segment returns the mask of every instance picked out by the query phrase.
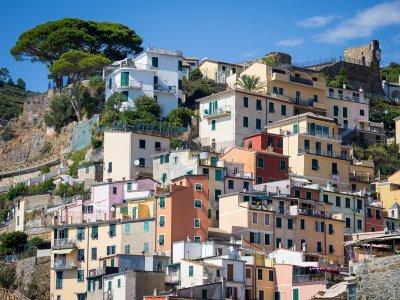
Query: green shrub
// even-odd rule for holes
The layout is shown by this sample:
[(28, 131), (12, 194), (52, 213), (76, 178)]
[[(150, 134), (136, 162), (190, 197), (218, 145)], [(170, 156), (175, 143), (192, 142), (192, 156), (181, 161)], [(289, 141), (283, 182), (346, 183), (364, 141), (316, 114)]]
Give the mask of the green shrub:
[(50, 172), (50, 167), (46, 165), (40, 168), (40, 172), (41, 174), (45, 174)]

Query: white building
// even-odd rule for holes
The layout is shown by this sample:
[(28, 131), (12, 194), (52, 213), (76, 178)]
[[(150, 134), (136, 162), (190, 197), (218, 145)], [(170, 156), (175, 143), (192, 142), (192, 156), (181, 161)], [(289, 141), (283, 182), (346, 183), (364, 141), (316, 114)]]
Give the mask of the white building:
[(134, 102), (138, 96), (145, 95), (156, 99), (163, 109), (162, 116), (166, 116), (171, 110), (177, 108), (182, 96), (182, 52), (180, 51), (155, 48), (148, 48), (147, 50), (134, 57), (115, 62), (111, 65), (105, 68), (103, 72), (103, 77), (106, 82), (106, 101), (113, 93), (118, 92), (122, 93), (125, 100), (124, 107), (133, 108)]

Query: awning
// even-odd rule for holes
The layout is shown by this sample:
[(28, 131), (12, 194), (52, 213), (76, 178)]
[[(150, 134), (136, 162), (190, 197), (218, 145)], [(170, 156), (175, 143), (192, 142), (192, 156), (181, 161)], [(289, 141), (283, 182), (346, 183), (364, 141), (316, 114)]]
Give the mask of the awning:
[(70, 248), (72, 249), (62, 249), (52, 250), (51, 253), (54, 254), (67, 254), (71, 253), (74, 249)]

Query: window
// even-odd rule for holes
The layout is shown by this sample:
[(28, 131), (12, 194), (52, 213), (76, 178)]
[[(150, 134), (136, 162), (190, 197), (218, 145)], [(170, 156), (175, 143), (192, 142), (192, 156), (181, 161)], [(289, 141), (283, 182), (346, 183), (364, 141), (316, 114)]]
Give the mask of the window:
[(111, 237), (115, 237), (116, 235), (116, 224), (110, 224), (109, 227), (109, 236)]
[(276, 217), (276, 227), (278, 228), (282, 228), (282, 219), (278, 217), (277, 219)]
[(149, 232), (150, 228), (149, 230), (149, 221), (144, 221), (143, 224), (143, 232)]
[(112, 162), (110, 162), (109, 161), (108, 166), (107, 172), (110, 173), (112, 172)]
[(251, 269), (250, 268), (246, 268), (246, 276), (245, 274), (246, 278), (250, 279), (248, 278), (251, 278)]
[(365, 111), (362, 109), (360, 109), (360, 116), (364, 116), (365, 115)]
[(248, 126), (248, 117), (244, 116), (243, 117), (243, 127), (247, 128)]
[(292, 239), (288, 239), (288, 246), (287, 244), (288, 249), (292, 248), (293, 244), (293, 240)]
[(219, 197), (222, 193), (222, 191), (218, 189), (215, 189), (214, 195), (214, 199), (217, 203), (219, 201)]
[(335, 252), (334, 249), (333, 245), (330, 244), (329, 247), (329, 253), (332, 254)]
[(269, 281), (274, 281), (274, 271), (273, 270), (269, 270)]
[(162, 155), (160, 155), (160, 159), (159, 160), (160, 164), (163, 164), (164, 162), (164, 156)]
[(345, 206), (346, 208), (350, 208), (351, 207), (350, 198), (346, 198), (345, 201)]
[(328, 230), (329, 234), (332, 234), (330, 235), (334, 234), (333, 224), (329, 224), (328, 226)]
[(146, 140), (140, 139), (139, 142), (139, 148), (144, 149), (146, 148)]
[(180, 79), (178, 79), (178, 89), (181, 90), (182, 90), (183, 84), (182, 80)]
[(249, 108), (248, 107), (248, 97), (243, 97), (243, 107)]
[(112, 192), (115, 196), (117, 193), (117, 187), (113, 187), (112, 190)]
[(287, 228), (292, 230), (293, 228), (293, 220), (291, 219), (286, 220), (288, 221), (287, 224)]
[(121, 279), (118, 279), (117, 282), (117, 287), (120, 288), (121, 286)]
[(276, 246), (274, 247), (279, 248), (283, 247), (282, 246), (282, 242), (281, 238), (276, 238)]
[(108, 89), (111, 89), (112, 87), (112, 79), (111, 77), (108, 81)]
[(343, 118), (347, 118), (348, 116), (347, 111), (348, 113), (347, 107), (343, 107)]
[(56, 271), (56, 289), (62, 289), (63, 287), (63, 272), (61, 271)]
[(198, 191), (202, 191), (202, 184), (198, 183), (196, 183), (195, 186), (195, 190)]
[(262, 109), (262, 107), (261, 100), (257, 99), (256, 102), (256, 110), (261, 111)]
[(283, 95), (284, 93), (284, 92), (283, 88), (279, 88), (279, 93), (278, 91), (279, 95)]
[(318, 160), (316, 159), (312, 159), (312, 170), (318, 170), (319, 168), (318, 164)]
[(159, 200), (159, 206), (162, 210), (163, 209), (166, 207), (165, 198), (166, 197), (160, 197)]
[(321, 242), (317, 242), (317, 252), (322, 252), (322, 243)]
[(375, 232), (376, 230), (376, 228), (375, 227), (371, 227), (371, 232)]
[(367, 208), (367, 214), (369, 218), (372, 218), (372, 212), (371, 208)]
[(112, 246), (107, 246), (107, 255), (114, 255), (116, 252), (116, 246), (114, 245)]
[(93, 260), (97, 260), (97, 248), (95, 247), (93, 248), (91, 248), (91, 259)]
[(337, 163), (332, 163), (332, 175), (338, 175), (338, 170)]
[(209, 175), (209, 169), (207, 168), (203, 168), (202, 171), (203, 175)]
[(198, 199), (195, 199), (194, 202), (194, 207), (197, 208), (202, 208), (202, 200)]
[(183, 67), (182, 66), (182, 61), (179, 60), (178, 63), (178, 70), (181, 71), (182, 71)]
[(164, 234), (160, 234), (158, 238), (158, 242), (159, 246), (163, 246), (165, 245)]
[(260, 244), (261, 236), (260, 232), (250, 232), (250, 243), (259, 244)]
[(306, 220), (302, 219), (300, 221), (300, 228), (301, 230), (305, 230), (305, 221)]
[(270, 234), (266, 233), (265, 235), (264, 233), (264, 245), (270, 245)]
[(351, 226), (351, 219), (350, 218), (346, 218), (345, 221), (345, 226), (346, 228), (350, 228)]
[(152, 57), (152, 67), (158, 68), (158, 57)]
[(144, 253), (149, 253), (149, 242), (145, 242), (143, 248)]
[(269, 102), (269, 111), (270, 113), (274, 113), (275, 111), (274, 107), (274, 103), (273, 102)]
[(112, 290), (112, 281), (110, 281), (112, 280), (108, 281), (108, 289), (109, 291)]
[(295, 197), (299, 197), (297, 198), (301, 197), (301, 193), (300, 190), (294, 190), (294, 193)]
[(336, 200), (335, 205), (336, 207), (340, 207), (341, 205), (341, 198), (338, 196), (336, 196)]
[(247, 191), (249, 190), (249, 182), (243, 182), (243, 189)]
[(92, 239), (98, 239), (98, 226), (93, 226), (92, 228), (91, 235)]
[(80, 241), (84, 240), (85, 238), (85, 229), (83, 228), (77, 228), (77, 240)]
[(286, 105), (281, 105), (281, 114), (282, 116), (286, 116)]
[(311, 198), (312, 200), (312, 193), (309, 191), (307, 191), (306, 194), (306, 199), (310, 200)]
[(281, 171), (285, 171), (286, 169), (286, 161), (284, 160), (280, 160), (280, 169)]
[(262, 184), (263, 182), (263, 177), (259, 176), (257, 178), (257, 184)]
[(165, 227), (165, 216), (160, 216), (159, 219), (159, 227)]
[(317, 232), (324, 232), (324, 224), (323, 220), (322, 222), (317, 221), (315, 222), (316, 228), (315, 227), (316, 231)]
[(124, 247), (124, 254), (130, 254), (130, 244), (125, 244)]
[(200, 228), (200, 219), (194, 219), (194, 228)]
[(201, 290), (202, 292), (202, 297), (201, 295), (202, 299), (208, 299), (208, 293), (207, 289), (203, 289)]
[(256, 119), (256, 128), (257, 130), (261, 130), (262, 124), (261, 126), (262, 122), (261, 119)]
[(77, 260), (80, 262), (84, 261), (85, 257), (84, 256), (84, 249), (78, 249), (77, 256)]
[(278, 148), (283, 148), (283, 138), (279, 137), (278, 140)]
[(329, 196), (327, 194), (323, 194), (323, 201), (324, 203), (328, 203), (329, 201)]
[(269, 214), (264, 214), (264, 225), (270, 225), (270, 218)]
[(212, 120), (211, 123), (211, 130), (214, 131), (216, 130), (216, 120)]
[(280, 291), (275, 291), (274, 300), (281, 300), (280, 294), (281, 295)]
[(338, 116), (339, 114), (339, 107), (335, 105), (334, 108), (334, 116)]
[(131, 191), (132, 189), (132, 182), (128, 182), (127, 185), (127, 191)]
[(257, 279), (259, 280), (263, 280), (263, 269), (259, 268), (257, 270)]
[(357, 220), (357, 229), (362, 230), (363, 229), (362, 226), (362, 220)]
[(253, 212), (252, 216), (252, 220), (253, 224), (258, 224), (258, 214), (255, 212)]
[(357, 210), (362, 210), (363, 208), (363, 200), (359, 199), (357, 199)]
[(145, 167), (145, 158), (139, 158), (139, 167)]
[(91, 167), (87, 166), (85, 168), (85, 173), (88, 174), (90, 170), (90, 168)]
[(199, 236), (194, 236), (194, 242), (196, 243), (200, 243), (201, 241), (201, 237)]
[(161, 143), (156, 141), (155, 144), (155, 150), (157, 150), (161, 149)]
[(222, 181), (222, 170), (215, 170), (215, 180), (218, 181)]
[(234, 181), (232, 180), (228, 180), (228, 189), (234, 189)]
[(83, 282), (84, 280), (84, 270), (78, 270), (77, 273), (77, 281), (79, 282)]
[(275, 86), (273, 86), (273, 94), (278, 94), (278, 88)]
[(128, 86), (129, 84), (129, 72), (121, 72), (121, 87)]
[(381, 214), (380, 210), (376, 210), (376, 219), (381, 219)]
[(257, 168), (264, 168), (264, 159), (263, 157), (259, 157), (258, 159), (257, 157)]
[(293, 127), (293, 133), (296, 134), (298, 133), (298, 124), (294, 124)]
[(125, 225), (125, 230), (124, 230), (126, 235), (132, 234), (131, 233), (131, 225), (132, 224), (128, 223), (126, 224)]
[(297, 288), (293, 288), (292, 293), (292, 300), (297, 300), (301, 299), (299, 297), (299, 289)]
[(193, 271), (194, 267), (193, 266), (189, 266), (189, 270), (188, 268), (189, 274), (188, 273), (189, 277), (193, 277), (194, 269)]

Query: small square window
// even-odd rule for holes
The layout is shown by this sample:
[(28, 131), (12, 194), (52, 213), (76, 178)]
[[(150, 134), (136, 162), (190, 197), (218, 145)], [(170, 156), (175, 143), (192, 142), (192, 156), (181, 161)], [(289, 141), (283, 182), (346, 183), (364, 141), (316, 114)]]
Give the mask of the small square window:
[(194, 219), (194, 228), (200, 228), (200, 219)]
[(146, 141), (142, 139), (140, 139), (139, 142), (139, 148), (144, 149), (146, 148)]
[(198, 183), (196, 183), (195, 186), (195, 190), (198, 191), (202, 191), (202, 184)]
[(197, 208), (202, 208), (202, 200), (198, 199), (195, 199), (194, 202), (194, 207)]

